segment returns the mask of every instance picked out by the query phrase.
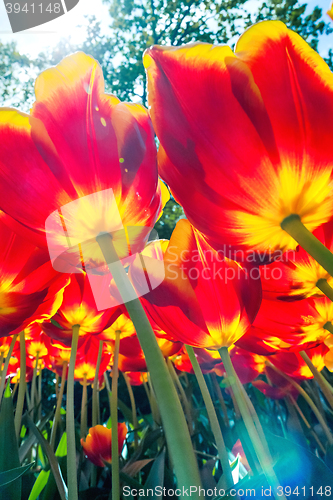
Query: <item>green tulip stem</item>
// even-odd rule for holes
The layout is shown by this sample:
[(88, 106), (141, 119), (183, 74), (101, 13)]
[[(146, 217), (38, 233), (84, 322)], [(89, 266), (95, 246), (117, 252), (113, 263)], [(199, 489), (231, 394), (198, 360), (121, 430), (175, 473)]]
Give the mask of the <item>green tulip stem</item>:
[(100, 424), (100, 418), (99, 399), (98, 395), (99, 391), (99, 373), (102, 356), (103, 346), (103, 341), (99, 341), (99, 348), (98, 352), (95, 372), (93, 384), (92, 405), (92, 425), (94, 426)]
[(310, 370), (314, 377), (314, 378), (320, 387), (322, 391), (330, 405), (333, 411), (333, 388), (320, 372), (317, 369), (314, 365), (305, 351), (302, 351), (299, 353), (302, 358)]
[(333, 276), (333, 254), (329, 251), (327, 247), (320, 242), (304, 225), (301, 221), (300, 217), (296, 214), (291, 214), (281, 222), (281, 228), (285, 231), (314, 259), (328, 272), (330, 276)]
[(76, 461), (76, 451), (75, 428), (74, 405), (74, 376), (76, 357), (78, 344), (80, 325), (72, 325), (72, 341), (70, 359), (68, 371), (67, 393), (66, 416), (67, 444), (67, 460), (68, 494), (68, 500), (78, 500), (77, 474)]
[(23, 330), (20, 334), (20, 374), (18, 394), (15, 415), (15, 430), (17, 439), (19, 439), (21, 428), (21, 423), (23, 410), (24, 406), (26, 387), (26, 352), (25, 335)]
[(333, 289), (329, 284), (326, 279), (325, 279), (322, 278), (317, 281), (316, 285), (322, 292), (327, 297), (332, 301), (333, 301)]
[(85, 439), (87, 435), (87, 379), (86, 374), (84, 374), (84, 378), (82, 384), (82, 390), (81, 407), (81, 411), (80, 430), (80, 435), (81, 439)]
[(14, 347), (14, 346), (19, 334), (15, 334), (12, 338), (11, 343), (9, 348), (1, 375), (0, 390), (0, 402), (1, 402), (5, 385), (6, 381), (6, 377), (11, 357)]
[[(158, 405), (161, 415), (165, 435), (179, 488), (189, 489), (191, 486), (199, 488), (201, 484), (198, 467), (186, 421), (176, 390), (160, 349), (153, 330), (138, 297), (128, 301), (128, 297), (134, 297), (136, 293), (121, 262), (120, 262), (112, 242), (112, 236), (107, 233), (102, 233), (96, 237), (114, 280), (129, 314), (134, 324), (146, 361), (153, 383)], [(192, 500), (198, 500), (200, 495), (192, 495)]]
[(234, 486), (234, 483), (227, 452), (221, 430), (216, 413), (210, 394), (199, 363), (195, 355), (193, 347), (186, 345), (185, 348), (190, 360), (202, 395), (207, 412), (212, 432), (214, 436), (215, 442), (225, 478), (225, 484), (227, 490)]
[(281, 376), (287, 380), (299, 393), (303, 397), (310, 407), (314, 413), (320, 424), (325, 434), (329, 444), (332, 446), (333, 444), (333, 438), (332, 434), (323, 417), (315, 404), (309, 396), (299, 384), (293, 379), (280, 370), (276, 367), (268, 360), (266, 360), (266, 364), (269, 366)]
[(232, 364), (227, 347), (222, 347), (219, 351), (229, 382), (233, 390), (241, 415), (262, 469), (269, 485), (272, 489), (273, 497), (276, 498), (286, 499), (285, 495), (277, 496), (278, 488), (280, 485), (272, 465), (271, 460), (266, 451), (266, 450), (261, 441), (254, 423), (246, 400), (237, 374)]
[(65, 361), (63, 363), (61, 381), (60, 390), (58, 390), (57, 398), (57, 402), (54, 419), (51, 432), (51, 436), (50, 445), (52, 449), (53, 450), (54, 450), (55, 444), (57, 427), (58, 427), (61, 416), (61, 408), (64, 390), (66, 380), (68, 363), (69, 362)]
[(128, 375), (124, 372), (123, 371), (123, 376), (126, 384), (130, 399), (132, 412), (132, 416), (134, 431), (134, 445), (136, 450), (138, 443), (138, 436), (137, 431), (138, 433), (138, 423), (136, 407), (135, 399), (132, 387), (130, 383)]
[(116, 330), (115, 344), (113, 356), (111, 397), (111, 420), (112, 432), (111, 453), (112, 461), (111, 465), (112, 469), (112, 500), (119, 500), (120, 498), (119, 466), (118, 433), (118, 378), (119, 374), (118, 365), (119, 356), (120, 336), (120, 330)]

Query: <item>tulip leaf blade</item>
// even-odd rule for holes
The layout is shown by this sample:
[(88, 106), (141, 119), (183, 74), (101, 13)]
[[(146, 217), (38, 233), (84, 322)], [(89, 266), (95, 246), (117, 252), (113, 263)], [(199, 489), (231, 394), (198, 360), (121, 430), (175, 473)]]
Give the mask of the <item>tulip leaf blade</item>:
[(8, 485), (10, 483), (18, 479), (28, 470), (32, 467), (33, 463), (30, 463), (30, 464), (5, 471), (0, 473), (0, 490), (4, 487)]
[[(19, 452), (15, 429), (14, 418), (14, 410), (10, 388), (10, 384), (8, 383), (5, 390), (4, 396), (1, 403), (0, 416), (0, 473), (8, 472), (20, 468)], [(21, 481), (20, 474), (17, 478), (9, 482), (1, 488), (2, 493), (4, 498), (8, 500), (16, 500), (21, 498)], [(11, 453), (7, 453), (9, 449)]]

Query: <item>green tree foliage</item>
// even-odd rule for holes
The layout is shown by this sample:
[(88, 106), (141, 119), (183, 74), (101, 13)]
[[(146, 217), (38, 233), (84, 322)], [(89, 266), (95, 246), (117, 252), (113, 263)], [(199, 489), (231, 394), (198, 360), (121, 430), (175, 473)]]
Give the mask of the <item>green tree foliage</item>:
[(0, 105), (9, 105), (18, 107), (29, 100), (32, 93), (33, 85), (33, 68), (36, 64), (26, 56), (19, 53), (14, 42), (8, 43), (0, 43)]
[(182, 208), (172, 197), (166, 204), (164, 208), (163, 213), (161, 217), (154, 226), (160, 239), (169, 239), (177, 221), (181, 218), (185, 216)]
[[(107, 91), (113, 93), (123, 100), (133, 100), (147, 104), (145, 72), (142, 63), (142, 55), (145, 49), (153, 44), (177, 46), (189, 42), (199, 41), (221, 43), (233, 43), (247, 26), (264, 19), (278, 19), (297, 32), (317, 51), (319, 35), (333, 32), (332, 24), (323, 20), (321, 8), (315, 7), (311, 13), (306, 13), (306, 5), (294, 0), (267, 0), (259, 4), (256, 13), (249, 13), (249, 0), (104, 0), (109, 7), (110, 19), (110, 29), (107, 35), (102, 34), (100, 22), (94, 17), (87, 19), (85, 42), (80, 46), (74, 45), (69, 39), (62, 40), (57, 46), (42, 53), (33, 61), (19, 54), (14, 44), (0, 44), (0, 105), (16, 105), (27, 112), (33, 101), (33, 81), (41, 69), (57, 64), (64, 56), (81, 49), (99, 61), (103, 69)], [(163, 238), (169, 238), (176, 221), (183, 215), (182, 209), (172, 198), (166, 206), (163, 215), (156, 226), (159, 236)], [(331, 49), (326, 60), (333, 70), (333, 53)]]

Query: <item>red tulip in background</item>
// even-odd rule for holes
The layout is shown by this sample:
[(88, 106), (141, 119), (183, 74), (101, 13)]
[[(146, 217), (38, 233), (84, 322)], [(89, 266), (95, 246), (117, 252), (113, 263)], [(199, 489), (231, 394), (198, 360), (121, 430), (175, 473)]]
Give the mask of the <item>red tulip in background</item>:
[[(244, 334), (256, 316), (261, 302), (261, 286), (258, 272), (252, 273), (252, 269), (244, 269), (238, 264), (222, 257), (207, 244), (202, 235), (185, 220), (180, 220), (177, 224), (163, 257), (162, 252), (155, 253), (154, 242), (147, 246), (142, 255), (151, 280), (159, 280), (160, 266), (156, 265), (159, 259), (164, 259), (165, 278), (161, 284), (140, 299), (150, 317), (170, 338), (197, 347), (218, 349), (222, 346), (230, 346)], [(140, 295), (140, 269), (141, 262), (137, 257), (130, 271), (133, 282)]]
[[(85, 440), (81, 438), (81, 444), (85, 453), (91, 462), (100, 467), (104, 467), (105, 466), (104, 462), (111, 463), (112, 461), (111, 450), (112, 430), (101, 425), (97, 425), (89, 429), (89, 433)], [(127, 432), (127, 428), (125, 423), (118, 423), (118, 444), (119, 454), (121, 453)]]
[(326, 297), (320, 298), (312, 298), (291, 302), (263, 299), (259, 312), (252, 326), (248, 331), (237, 343), (240, 347), (263, 355), (275, 352), (281, 349), (285, 349), (295, 351), (301, 351), (308, 348), (314, 347), (323, 342), (329, 347), (332, 343), (332, 335), (329, 331), (333, 330), (332, 324), (333, 316), (333, 303)]
[(54, 270), (49, 260), (49, 255), (47, 251), (38, 249), (35, 245), (14, 233), (5, 223), (11, 223), (10, 219), (0, 213), (0, 332), (0, 336), (18, 333), (35, 321), (42, 321), (54, 315), (61, 303), (64, 289), (69, 282), (69, 277)]
[[(333, 278), (306, 252), (299, 246), (295, 250), (287, 252), (279, 259), (263, 268), (261, 274), (263, 293), (263, 297), (269, 299), (278, 299), (291, 301), (313, 296), (322, 296), (323, 294), (317, 285), (319, 280), (326, 280), (329, 285), (333, 286)], [(314, 231), (314, 235), (331, 251), (333, 250), (333, 221), (331, 220)]]
[(75, 324), (80, 326), (79, 332), (81, 345), (91, 335), (95, 335), (101, 332), (115, 321), (121, 312), (119, 308), (113, 308), (102, 311), (97, 310), (91, 287), (86, 274), (82, 272), (81, 274), (73, 274), (62, 303), (56, 314), (47, 322), (43, 322), (41, 326), (44, 332), (54, 340), (59, 341), (63, 344), (70, 347), (72, 339), (72, 328)]
[(234, 54), (230, 47), (199, 43), (178, 47), (153, 47), (145, 53), (144, 62), (148, 76), (149, 103), (154, 127), (161, 144), (158, 155), (160, 175), (168, 184), (177, 201), (182, 205), (188, 218), (207, 238), (211, 245), (242, 261), (246, 252), (259, 252), (262, 263), (277, 250), (295, 249), (297, 244), (279, 225), (290, 214), (297, 214), (310, 231), (328, 221), (333, 213), (331, 184), (333, 152), (331, 142), (333, 123), (333, 75), (324, 61), (303, 39), (280, 22), (264, 21), (249, 28), (239, 39)]

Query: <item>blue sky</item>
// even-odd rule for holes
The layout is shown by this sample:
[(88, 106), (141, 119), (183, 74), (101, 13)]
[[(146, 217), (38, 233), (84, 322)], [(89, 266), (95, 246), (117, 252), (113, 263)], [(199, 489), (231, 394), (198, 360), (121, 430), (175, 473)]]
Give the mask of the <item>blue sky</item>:
[[(46, 24), (39, 27), (16, 34), (12, 34), (9, 22), (5, 10), (4, 3), (0, 0), (0, 41), (4, 42), (15, 40), (21, 52), (34, 56), (47, 47), (55, 45), (63, 37), (71, 36), (73, 41), (78, 43), (84, 39), (84, 29), (77, 26), (85, 24), (85, 15), (95, 15), (97, 19), (101, 21), (101, 25), (104, 32), (107, 33), (109, 21), (108, 10), (107, 6), (102, 3), (102, 0), (80, 0), (77, 6), (65, 15)], [(322, 55), (326, 55), (329, 47), (333, 48), (333, 35), (322, 37), (319, 48)], [(309, 9), (317, 5), (322, 8), (325, 13), (328, 9), (330, 0), (308, 0)], [(253, 9), (256, 9), (257, 0), (253, 0)]]

